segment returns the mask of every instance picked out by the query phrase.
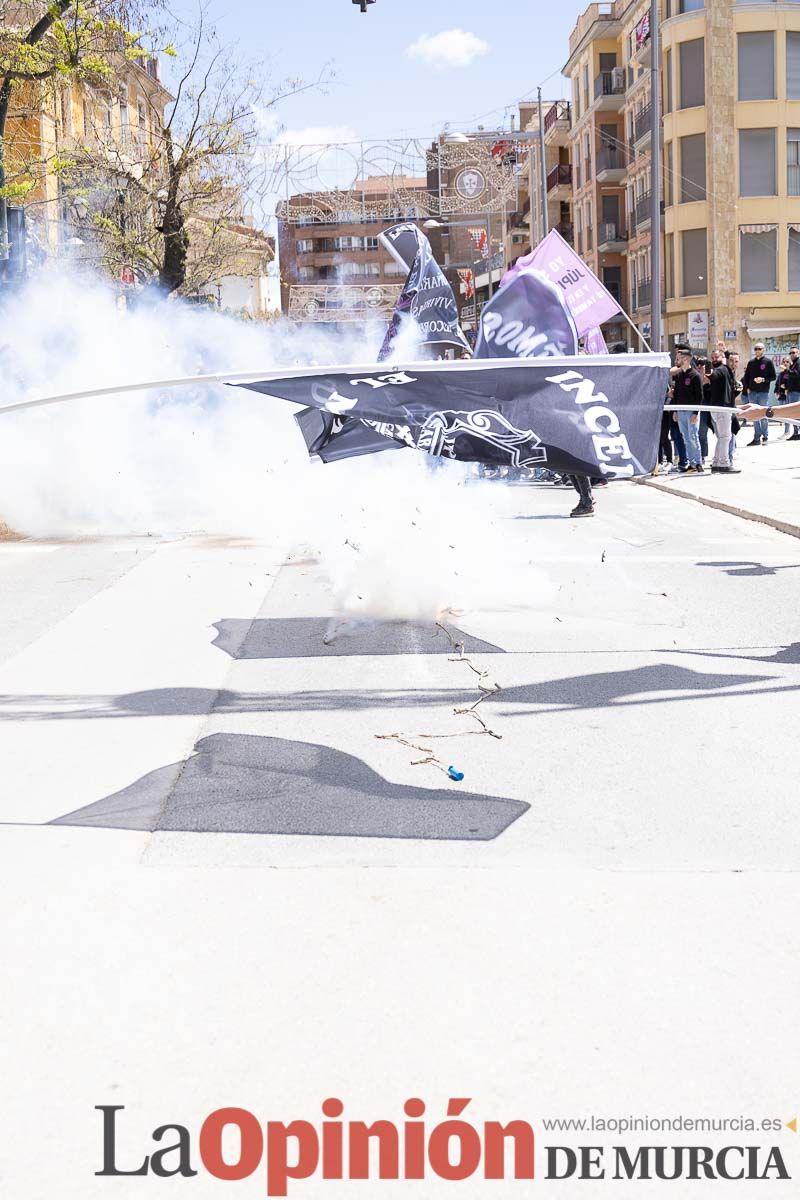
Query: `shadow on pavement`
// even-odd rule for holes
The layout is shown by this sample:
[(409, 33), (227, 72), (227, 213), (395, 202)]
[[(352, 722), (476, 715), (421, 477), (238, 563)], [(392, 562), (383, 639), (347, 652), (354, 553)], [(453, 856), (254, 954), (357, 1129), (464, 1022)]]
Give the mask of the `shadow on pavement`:
[[(295, 692), (238, 692), (190, 687), (147, 690), (119, 695), (71, 696), (0, 696), (0, 721), (47, 721), (149, 717), (341, 711), (367, 711), (377, 708), (395, 709), (439, 705), (458, 707), (475, 700), (475, 689), (338, 689)], [(707, 673), (663, 663), (626, 670), (586, 674), (509, 687), (485, 697), (484, 704), (537, 706), (537, 711), (594, 709), (612, 704), (670, 703), (732, 688), (770, 682), (775, 676)], [(739, 657), (751, 662), (800, 663), (800, 643), (768, 658), (702, 651), (685, 651), (681, 653), (727, 659)], [(755, 690), (753, 694), (793, 690), (790, 686)], [(677, 692), (676, 696), (654, 697), (647, 694)]]
[(389, 782), (356, 757), (320, 745), (269, 737), (219, 733), (201, 739), (190, 759), (151, 772), (120, 792), (48, 823), (55, 825), (139, 830), (404, 839), (488, 841), (496, 838), (529, 809), (528, 803), (466, 792), (452, 785), (450, 790), (404, 786)]
[(754, 561), (734, 561), (730, 562), (713, 561), (709, 562), (697, 562), (697, 567), (714, 567), (723, 569), (729, 577), (773, 576), (782, 571), (800, 568), (800, 564), (790, 564), (779, 566), (770, 566)]
[[(748, 684), (768, 682), (772, 677), (766, 676), (723, 674), (709, 674), (670, 664), (655, 664), (634, 669), (577, 676), (506, 689), (496, 696), (486, 699), (513, 704), (557, 706), (559, 710), (593, 709), (623, 703), (627, 706), (649, 703), (657, 703), (686, 698), (693, 693), (711, 692)], [(685, 696), (661, 699), (633, 699), (651, 693), (682, 692)]]
[(726, 653), (705, 651), (701, 650), (683, 651), (684, 654), (708, 658), (719, 658), (729, 660), (735, 660), (757, 662), (765, 664), (800, 665), (800, 642), (776, 649), (771, 655), (743, 654), (732, 649)]
[[(253, 660), (330, 657), (444, 654), (452, 653), (452, 646), (444, 633), (431, 622), (417, 624), (409, 622), (343, 622), (341, 631), (332, 645), (326, 645), (323, 640), (332, 624), (329, 618), (297, 617), (252, 620), (224, 619), (215, 624), (217, 635), (212, 644), (236, 660)], [(471, 636), (451, 626), (454, 639), (464, 643), (466, 653), (505, 653), (500, 647)]]

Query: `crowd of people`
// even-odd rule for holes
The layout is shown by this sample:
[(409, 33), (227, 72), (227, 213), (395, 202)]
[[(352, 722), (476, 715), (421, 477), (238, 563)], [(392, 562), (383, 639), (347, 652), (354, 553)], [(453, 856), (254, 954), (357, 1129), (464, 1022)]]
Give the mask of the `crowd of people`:
[[(796, 347), (782, 360), (780, 374), (765, 352), (764, 343), (754, 345), (754, 356), (740, 375), (740, 356), (719, 342), (710, 359), (694, 357), (690, 348), (684, 345), (676, 347), (676, 360), (666, 404), (687, 406), (685, 411), (663, 413), (657, 473), (666, 471), (700, 475), (706, 472), (709, 456), (709, 432), (715, 432), (716, 445), (709, 471), (720, 474), (737, 474), (741, 469), (736, 465), (737, 435), (750, 416), (752, 435), (747, 447), (766, 446), (769, 439), (769, 418), (785, 406), (800, 404), (800, 350)], [(800, 441), (800, 426), (786, 420), (782, 439)], [(701, 410), (704, 405), (725, 410), (712, 414)]]

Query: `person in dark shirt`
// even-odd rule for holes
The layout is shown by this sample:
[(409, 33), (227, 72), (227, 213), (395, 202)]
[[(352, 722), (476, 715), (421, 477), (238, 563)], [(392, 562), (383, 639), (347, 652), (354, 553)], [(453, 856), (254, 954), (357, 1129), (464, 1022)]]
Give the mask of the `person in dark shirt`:
[[(786, 403), (797, 404), (800, 400), (800, 350), (797, 346), (790, 349), (790, 376)], [(789, 440), (796, 441), (800, 440), (800, 428), (795, 423)]]
[(716, 350), (712, 356), (712, 370), (710, 378), (710, 404), (716, 408), (725, 408), (726, 412), (715, 412), (714, 421), (717, 440), (714, 458), (711, 468), (712, 473), (741, 473), (733, 466), (730, 455), (730, 447), (734, 414), (735, 395), (731, 381), (731, 375), (722, 350)]
[(685, 405), (692, 406), (689, 411), (678, 412), (678, 422), (685, 446), (686, 463), (682, 473), (704, 473), (698, 430), (699, 420), (699, 409), (703, 404), (703, 381), (700, 374), (692, 364), (691, 354), (685, 350), (680, 350), (676, 356), (674, 391), (674, 403), (681, 406)]
[[(790, 403), (789, 396), (793, 383), (790, 357), (786, 356), (782, 359), (780, 371), (777, 376), (775, 391), (775, 405), (784, 405)], [(784, 422), (783, 440), (790, 440), (795, 427), (789, 422)]]
[[(698, 435), (700, 443), (703, 463), (708, 459), (709, 451), (708, 434), (714, 430), (714, 424), (710, 412), (702, 411), (699, 418), (698, 427)], [(699, 359), (697, 365), (703, 384), (703, 402), (706, 406), (711, 404), (711, 378), (713, 370), (711, 359)]]
[[(776, 379), (777, 375), (774, 364), (765, 354), (764, 342), (757, 342), (754, 348), (756, 356), (748, 362), (743, 379), (743, 399), (748, 402), (768, 405), (770, 386)], [(754, 434), (749, 446), (767, 445), (769, 432), (769, 421), (764, 418), (754, 422)]]

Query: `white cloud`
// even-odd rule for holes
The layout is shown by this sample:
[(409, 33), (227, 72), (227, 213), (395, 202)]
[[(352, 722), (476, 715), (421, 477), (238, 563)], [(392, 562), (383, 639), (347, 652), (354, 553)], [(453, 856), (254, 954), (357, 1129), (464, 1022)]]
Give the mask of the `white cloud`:
[(469, 66), (476, 58), (489, 53), (489, 44), (470, 32), (459, 29), (453, 29), (433, 35), (423, 34), (413, 43), (406, 48), (405, 56), (416, 59), (426, 65), (441, 70)]

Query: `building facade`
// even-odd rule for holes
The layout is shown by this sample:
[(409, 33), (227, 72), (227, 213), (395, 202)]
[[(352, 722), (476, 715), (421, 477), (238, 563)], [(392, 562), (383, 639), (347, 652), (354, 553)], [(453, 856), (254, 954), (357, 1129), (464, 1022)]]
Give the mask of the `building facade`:
[[(629, 81), (625, 65), (620, 3), (592, 4), (579, 18), (570, 40), (570, 54), (564, 72), (572, 81), (572, 119), (568, 140), (571, 164), (574, 247), (627, 312), (637, 300), (629, 285), (627, 261), (631, 233), (626, 205), (626, 189), (631, 166), (631, 150), (626, 133), (627, 96), (639, 79)], [(607, 340), (630, 339), (623, 322), (613, 321), (603, 328)]]
[[(527, 192), (522, 216), (527, 238), (514, 240), (514, 233), (507, 254), (508, 261), (512, 262), (520, 256), (517, 243), (527, 239), (527, 251), (539, 244), (548, 230), (557, 229), (569, 244), (573, 243), (572, 202), (571, 119), (571, 106), (566, 100), (542, 102), (542, 123), (544, 131), (544, 174), (542, 170), (538, 104), (520, 104), (520, 129), (535, 136), (530, 145), (525, 181)], [(547, 219), (545, 223), (545, 204)]]
[(763, 338), (776, 355), (800, 338), (800, 3), (766, 0), (661, 0), (661, 24), (662, 170), (662, 230), (651, 229), (651, 49), (649, 0), (618, 0), (590, 5), (579, 18), (570, 40), (570, 56), (564, 71), (571, 80), (573, 117), (570, 135), (576, 248), (621, 301), (644, 338), (651, 332), (652, 238), (658, 232), (662, 238), (665, 348), (687, 338), (703, 351), (720, 339), (748, 354), (755, 338)]
[(140, 164), (142, 171), (153, 168), (153, 135), (172, 97), (160, 80), (157, 58), (131, 60), (120, 55), (115, 64), (116, 75), (100, 87), (77, 77), (51, 90), (32, 85), (18, 92), (9, 120), (6, 150), (14, 177), (31, 185), (24, 196), (29, 226), (50, 255), (70, 252), (70, 245), (91, 243), (94, 209), (104, 201), (97, 196), (93, 205), (90, 183), (73, 197), (65, 185), (61, 166), (80, 148), (102, 147), (128, 164)]
[(793, 3), (732, 3), (728, 0), (706, 0), (706, 4), (667, 2), (662, 30), (665, 109), (664, 138), (668, 185), (665, 198), (667, 330), (671, 342), (688, 332), (691, 312), (708, 315), (709, 342), (725, 338), (747, 353), (756, 339), (763, 338), (773, 354), (781, 354), (800, 338), (800, 5)]
[(366, 175), (343, 190), (311, 191), (290, 196), (277, 207), (282, 311), (294, 319), (332, 321), (362, 320), (390, 315), (407, 273), (377, 241), (381, 231), (402, 220), (416, 221), (428, 237), (435, 257), (449, 279), (458, 300), (462, 325), (474, 328), (480, 308), (498, 286), (508, 264), (530, 248), (530, 232), (525, 222), (528, 203), (529, 135), (513, 130), (499, 131), (478, 130), (473, 133), (444, 133), (419, 153), (424, 175)]
[[(404, 219), (422, 221), (426, 210), (414, 197), (427, 191), (426, 177), (393, 178), (377, 176), (357, 181), (347, 192), (311, 192), (292, 196), (278, 209), (278, 240), (282, 313), (298, 320), (366, 320), (391, 313), (407, 273), (378, 242), (379, 232)], [(402, 195), (402, 204), (397, 201), (398, 189)]]

